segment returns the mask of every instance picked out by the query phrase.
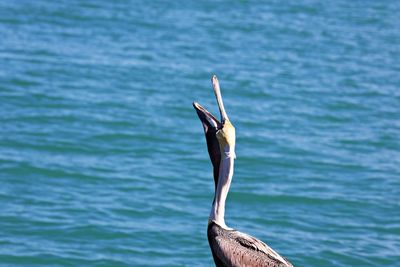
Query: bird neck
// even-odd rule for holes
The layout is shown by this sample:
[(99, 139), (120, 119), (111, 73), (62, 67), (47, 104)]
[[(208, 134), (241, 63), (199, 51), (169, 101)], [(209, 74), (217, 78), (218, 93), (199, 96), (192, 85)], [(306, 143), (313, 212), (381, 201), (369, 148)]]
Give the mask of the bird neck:
[(221, 151), (221, 160), (219, 169), (219, 173), (217, 187), (215, 192), (215, 196), (210, 215), (209, 221), (213, 221), (219, 225), (224, 228), (228, 228), (225, 223), (224, 217), (225, 213), (225, 206), (226, 200), (229, 190), (233, 175), (234, 169), (234, 160), (235, 158), (234, 145), (232, 146), (225, 146)]

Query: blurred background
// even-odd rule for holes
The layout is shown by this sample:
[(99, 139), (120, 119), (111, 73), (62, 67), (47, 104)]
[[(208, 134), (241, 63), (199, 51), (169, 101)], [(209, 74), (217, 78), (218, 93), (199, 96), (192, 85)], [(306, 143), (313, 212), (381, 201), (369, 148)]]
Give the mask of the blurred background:
[(0, 5), (0, 263), (4, 266), (214, 266), (206, 236), (207, 221), (213, 196), (213, 178), (202, 128), (191, 103), (196, 100), (214, 113), (218, 114), (210, 80), (212, 73), (219, 77), (227, 111), (237, 130), (237, 153), (236, 170), (228, 199), (226, 219), (228, 225), (260, 238), (298, 266), (397, 266), (400, 259), (400, 30), (400, 1), (89, 1), (23, 1), (1, 0)]

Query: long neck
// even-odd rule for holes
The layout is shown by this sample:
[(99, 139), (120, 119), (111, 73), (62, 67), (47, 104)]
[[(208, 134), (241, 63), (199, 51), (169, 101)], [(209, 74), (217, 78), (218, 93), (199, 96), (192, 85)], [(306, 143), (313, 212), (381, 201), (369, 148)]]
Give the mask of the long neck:
[(212, 207), (210, 215), (209, 220), (214, 221), (222, 227), (227, 228), (224, 220), (225, 210), (225, 204), (226, 200), (229, 190), (234, 170), (234, 160), (235, 156), (234, 147), (230, 146), (225, 146), (221, 154), (221, 159), (217, 187), (215, 193), (215, 198)]

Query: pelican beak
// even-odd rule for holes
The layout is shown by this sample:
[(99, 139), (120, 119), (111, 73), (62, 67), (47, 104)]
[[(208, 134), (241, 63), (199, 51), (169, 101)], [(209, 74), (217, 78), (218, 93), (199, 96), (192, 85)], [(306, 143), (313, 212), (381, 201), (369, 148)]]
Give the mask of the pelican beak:
[(205, 133), (207, 133), (210, 129), (214, 129), (216, 131), (221, 128), (222, 128), (222, 125), (220, 121), (213, 115), (198, 103), (197, 102), (193, 102), (193, 106), (195, 109), (199, 118), (202, 123)]
[(222, 126), (224, 125), (226, 120), (229, 120), (223, 104), (221, 92), (218, 80), (216, 75), (213, 75), (211, 81), (212, 79), (213, 90), (214, 88), (214, 93), (216, 97), (221, 117)]
[(203, 125), (205, 132), (210, 128), (213, 128), (217, 130), (222, 129), (226, 121), (230, 121), (225, 110), (224, 105), (222, 99), (221, 92), (218, 80), (216, 76), (217, 75), (213, 75), (211, 79), (213, 87), (219, 110), (221, 118), (221, 122), (212, 114), (198, 103), (197, 102), (193, 102), (193, 106), (195, 109)]
[(215, 188), (217, 187), (218, 179), (221, 154), (220, 152), (219, 143), (216, 136), (217, 131), (222, 127), (222, 125), (217, 118), (199, 104), (194, 101), (193, 106), (202, 124), (204, 131), (206, 139), (207, 146), (210, 159), (213, 166), (213, 174), (214, 178)]
[(212, 78), (212, 82), (220, 113), (221, 116), (222, 128), (219, 129), (216, 134), (220, 147), (221, 152), (225, 150), (227, 146), (229, 147), (233, 147), (233, 157), (235, 157), (234, 150), (236, 136), (235, 133), (235, 129), (231, 122), (230, 121), (225, 110), (224, 105), (222, 99), (221, 92), (218, 80), (215, 74)]
[(213, 165), (215, 186), (217, 186), (217, 183), (219, 171), (219, 167), (221, 159), (221, 153), (226, 145), (234, 146), (235, 142), (235, 129), (230, 122), (225, 110), (222, 99), (219, 83), (217, 78), (214, 74), (211, 79), (214, 91), (217, 100), (219, 111), (220, 111), (221, 121), (220, 121), (212, 114), (199, 104), (196, 102), (193, 103), (194, 110), (195, 109), (203, 127), (206, 139), (208, 151), (212, 165)]

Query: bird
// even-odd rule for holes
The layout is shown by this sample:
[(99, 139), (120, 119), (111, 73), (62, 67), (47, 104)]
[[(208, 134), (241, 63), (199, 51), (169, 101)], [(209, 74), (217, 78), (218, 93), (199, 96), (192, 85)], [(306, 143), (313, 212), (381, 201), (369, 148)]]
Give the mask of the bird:
[(223, 103), (219, 82), (216, 75), (213, 75), (211, 79), (221, 118), (221, 120), (219, 120), (197, 102), (193, 102), (193, 106), (202, 124), (206, 140), (207, 148), (213, 169), (214, 187), (214, 197), (211, 210), (208, 221), (207, 236), (209, 244), (216, 267), (260, 267), (264, 266), (275, 267), (294, 267), (286, 258), (281, 256), (266, 244), (252, 236), (238, 231), (229, 227), (225, 223), (225, 204), (233, 176), (234, 168), (236, 135), (235, 128), (229, 119)]

